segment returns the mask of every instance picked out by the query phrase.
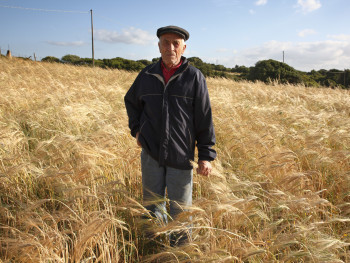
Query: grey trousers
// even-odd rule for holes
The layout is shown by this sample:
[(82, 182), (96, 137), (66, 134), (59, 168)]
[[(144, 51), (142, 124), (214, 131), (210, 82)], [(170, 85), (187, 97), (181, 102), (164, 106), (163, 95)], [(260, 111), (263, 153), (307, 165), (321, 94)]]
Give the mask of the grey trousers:
[[(151, 157), (144, 149), (142, 149), (141, 156), (142, 186), (143, 184), (143, 199), (145, 207), (151, 212), (151, 214), (165, 224), (168, 222), (168, 214), (172, 219), (176, 219), (176, 216), (183, 211), (186, 211), (192, 204), (193, 174), (193, 169), (189, 170), (182, 170), (169, 167), (159, 166), (158, 162)], [(165, 203), (166, 191), (169, 199), (169, 211), (166, 211), (166, 201)], [(182, 237), (182, 241), (184, 241)]]

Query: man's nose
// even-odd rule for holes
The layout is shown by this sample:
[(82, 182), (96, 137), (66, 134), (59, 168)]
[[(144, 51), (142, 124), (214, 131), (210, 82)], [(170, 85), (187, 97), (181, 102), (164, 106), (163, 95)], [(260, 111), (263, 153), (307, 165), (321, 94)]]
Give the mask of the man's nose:
[(168, 49), (170, 50), (174, 50), (175, 48), (174, 44), (169, 44)]

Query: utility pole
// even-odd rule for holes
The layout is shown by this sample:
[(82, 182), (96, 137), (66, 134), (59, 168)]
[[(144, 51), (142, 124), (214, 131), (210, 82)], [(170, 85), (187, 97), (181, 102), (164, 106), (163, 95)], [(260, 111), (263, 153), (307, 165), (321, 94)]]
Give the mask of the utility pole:
[(93, 30), (93, 11), (92, 9), (90, 10), (91, 14), (91, 26), (92, 42), (92, 60), (93, 68), (95, 64), (94, 57), (94, 45)]
[(284, 62), (284, 50), (283, 52), (283, 64)]

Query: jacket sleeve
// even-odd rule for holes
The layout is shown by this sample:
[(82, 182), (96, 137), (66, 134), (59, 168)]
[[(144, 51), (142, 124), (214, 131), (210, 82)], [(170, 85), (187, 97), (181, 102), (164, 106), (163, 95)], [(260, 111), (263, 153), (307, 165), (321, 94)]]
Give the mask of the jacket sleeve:
[(140, 118), (142, 110), (142, 106), (139, 102), (137, 94), (137, 91), (139, 87), (140, 79), (140, 73), (126, 94), (124, 98), (125, 105), (127, 113), (129, 120), (129, 126), (131, 133), (132, 136), (135, 137), (140, 128)]
[(197, 140), (198, 158), (200, 160), (204, 160), (211, 161), (216, 158), (216, 151), (212, 148), (215, 144), (216, 140), (212, 117), (211, 105), (208, 92), (206, 81), (202, 73), (200, 71), (197, 77), (197, 85), (195, 100), (194, 116), (195, 136), (196, 142)]

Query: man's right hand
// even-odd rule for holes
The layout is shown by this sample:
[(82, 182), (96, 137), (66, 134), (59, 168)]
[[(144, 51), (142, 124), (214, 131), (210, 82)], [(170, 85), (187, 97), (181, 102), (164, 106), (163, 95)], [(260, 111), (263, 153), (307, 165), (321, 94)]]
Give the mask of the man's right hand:
[(143, 147), (142, 146), (138, 139), (139, 137), (140, 132), (138, 132), (136, 134), (136, 138), (137, 144), (139, 147)]
[(209, 176), (212, 170), (212, 166), (210, 162), (208, 161), (202, 160), (198, 160), (198, 164), (197, 173), (202, 175), (205, 176)]

